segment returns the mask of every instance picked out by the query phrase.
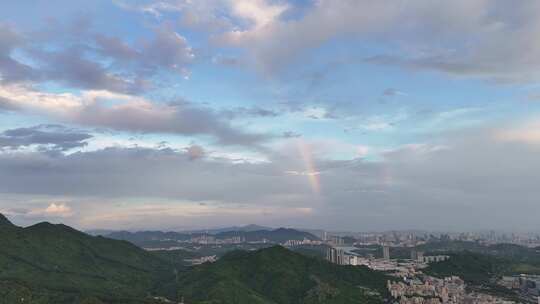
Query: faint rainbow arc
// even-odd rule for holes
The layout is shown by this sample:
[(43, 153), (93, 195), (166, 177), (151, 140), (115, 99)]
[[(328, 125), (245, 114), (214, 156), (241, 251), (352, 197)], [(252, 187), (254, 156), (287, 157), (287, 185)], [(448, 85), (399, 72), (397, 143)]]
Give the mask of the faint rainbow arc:
[(320, 173), (317, 169), (315, 163), (313, 159), (313, 152), (311, 147), (302, 140), (298, 140), (297, 145), (300, 156), (304, 164), (305, 170), (304, 176), (306, 175), (314, 193), (319, 194), (321, 190)]

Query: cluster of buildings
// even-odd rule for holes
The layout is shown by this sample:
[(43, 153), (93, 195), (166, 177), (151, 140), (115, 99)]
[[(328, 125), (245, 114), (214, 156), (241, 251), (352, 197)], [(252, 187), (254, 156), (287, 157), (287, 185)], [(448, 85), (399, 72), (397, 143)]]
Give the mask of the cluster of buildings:
[(434, 262), (441, 262), (449, 259), (450, 257), (447, 255), (435, 255), (431, 256), (426, 256), (418, 257), (418, 259), (417, 259), (419, 262), (428, 264)]
[(181, 302), (178, 302), (172, 301), (164, 297), (160, 297), (156, 296), (151, 298), (157, 303), (170, 304), (187, 304), (185, 303), (184, 302), (184, 298), (182, 297), (180, 301)]
[(385, 245), (386, 246), (382, 246), (382, 254), (383, 258), (379, 259), (371, 257), (362, 257), (352, 251), (355, 247), (328, 247), (327, 252), (326, 259), (333, 263), (341, 265), (350, 265), (357, 266), (364, 265), (374, 270), (385, 271), (394, 271), (402, 274), (405, 273), (415, 273), (417, 269), (425, 268), (428, 263), (445, 261), (450, 258), (448, 255), (435, 255), (427, 256), (421, 251), (411, 250), (411, 260), (392, 260), (390, 254), (390, 247)]
[[(273, 243), (273, 242), (265, 238), (259, 240), (255, 240), (247, 241), (245, 237), (241, 236), (235, 236), (228, 238), (216, 238), (215, 236), (207, 234), (203, 234), (199, 235), (193, 236), (187, 242), (187, 243), (203, 245), (216, 245), (239, 244), (243, 244), (247, 243), (252, 244), (262, 244)], [(324, 243), (319, 240), (312, 240), (305, 238), (302, 240), (293, 240), (293, 239), (285, 241), (279, 244), (288, 247), (307, 245), (320, 245)]]
[(468, 233), (472, 239), (481, 243), (485, 245), (490, 245), (503, 243), (508, 244), (513, 244), (531, 248), (540, 247), (540, 235), (532, 233), (500, 233), (493, 231), (488, 232), (478, 233)]
[(207, 234), (201, 234), (203, 235), (192, 236), (189, 242), (191, 243), (205, 245), (229, 244), (238, 244), (245, 243), (246, 241), (245, 237), (237, 236), (235, 236), (228, 238), (223, 239), (217, 238), (215, 236)]
[(190, 263), (193, 265), (199, 265), (205, 263), (212, 263), (216, 261), (218, 259), (216, 255), (213, 255), (209, 256), (205, 256), (197, 258), (191, 259), (185, 259), (183, 260)]
[(305, 238), (302, 240), (288, 240), (280, 244), (286, 247), (302, 246), (305, 245), (320, 245), (324, 242), (316, 240), (312, 240)]
[[(355, 238), (357, 245), (380, 245), (389, 244), (393, 246), (408, 247), (412, 247), (432, 241), (458, 241), (477, 242), (486, 245), (498, 244), (502, 243), (519, 245), (531, 248), (540, 247), (540, 235), (536, 233), (506, 233), (493, 231), (477, 232), (461, 232), (457, 233), (447, 232), (407, 231), (388, 231), (384, 232), (354, 233), (340, 233), (343, 235), (350, 235)], [(335, 236), (329, 236), (327, 232), (322, 232), (322, 239), (331, 242)], [(337, 246), (343, 245), (338, 242), (332, 242)]]
[(522, 275), (510, 276), (503, 276), (498, 282), (498, 284), (505, 287), (509, 289), (516, 290), (520, 294), (521, 298), (530, 302), (537, 302), (540, 304), (540, 276), (536, 275), (532, 275), (520, 274)]
[(357, 233), (353, 235), (356, 240), (355, 244), (362, 245), (388, 245), (404, 247), (414, 247), (418, 245), (425, 244), (427, 237), (418, 233), (406, 232), (392, 231), (394, 232), (368, 233)]
[(467, 293), (466, 286), (463, 280), (456, 276), (449, 277), (442, 279), (424, 275), (413, 278), (404, 278), (403, 281), (396, 282), (388, 281), (387, 286), (394, 303), (403, 304), (511, 304), (516, 302), (505, 300), (501, 298), (485, 294), (473, 292)]

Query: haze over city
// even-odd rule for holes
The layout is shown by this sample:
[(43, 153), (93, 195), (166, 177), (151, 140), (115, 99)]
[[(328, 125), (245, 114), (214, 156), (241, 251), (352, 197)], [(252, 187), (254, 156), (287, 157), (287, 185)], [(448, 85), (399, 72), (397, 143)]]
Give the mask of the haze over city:
[(370, 1), (286, 0), (56, 1), (3, 1), (0, 5), (0, 212), (16, 225), (25, 226), (42, 221), (67, 224), (80, 229), (155, 230), (184, 230), (251, 224), (346, 231), (375, 231), (418, 229), (429, 231), (539, 231), (540, 127), (540, 1)]

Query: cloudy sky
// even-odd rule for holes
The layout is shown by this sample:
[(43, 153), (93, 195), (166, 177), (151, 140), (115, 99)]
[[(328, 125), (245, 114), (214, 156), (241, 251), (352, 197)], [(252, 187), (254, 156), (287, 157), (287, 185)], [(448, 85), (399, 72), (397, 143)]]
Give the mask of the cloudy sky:
[(491, 0), (415, 1), (371, 0), (261, 0), (81, 1), (3, 1), (0, 5), (0, 210), (16, 223), (24, 226), (39, 221), (63, 222), (81, 229), (186, 229), (248, 223), (358, 231), (395, 229), (540, 231), (540, 40), (540, 1), (529, 0), (515, 2)]

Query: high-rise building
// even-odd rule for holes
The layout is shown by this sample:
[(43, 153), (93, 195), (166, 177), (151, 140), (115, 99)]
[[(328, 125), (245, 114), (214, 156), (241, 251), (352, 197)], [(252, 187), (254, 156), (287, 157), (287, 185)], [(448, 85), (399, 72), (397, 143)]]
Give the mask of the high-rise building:
[(389, 246), (385, 245), (383, 245), (383, 259), (388, 260), (390, 260), (390, 250)]
[(417, 260), (417, 255), (418, 257), (417, 253), (416, 248), (413, 248), (410, 253), (411, 253), (410, 259), (414, 261)]
[(333, 249), (335, 248), (329, 247), (328, 246), (326, 258), (329, 262), (334, 263), (335, 263), (335, 260), (334, 255), (335, 251)]
[(416, 260), (419, 262), (423, 262), (424, 260), (424, 252), (422, 251), (417, 251), (417, 255)]
[(348, 257), (343, 249), (336, 248), (332, 247), (329, 247), (327, 251), (327, 260), (333, 263), (341, 265), (347, 265), (348, 263)]
[(330, 239), (331, 244), (333, 244), (335, 246), (340, 246), (344, 245), (344, 241), (343, 238), (342, 238), (338, 236), (331, 236)]

